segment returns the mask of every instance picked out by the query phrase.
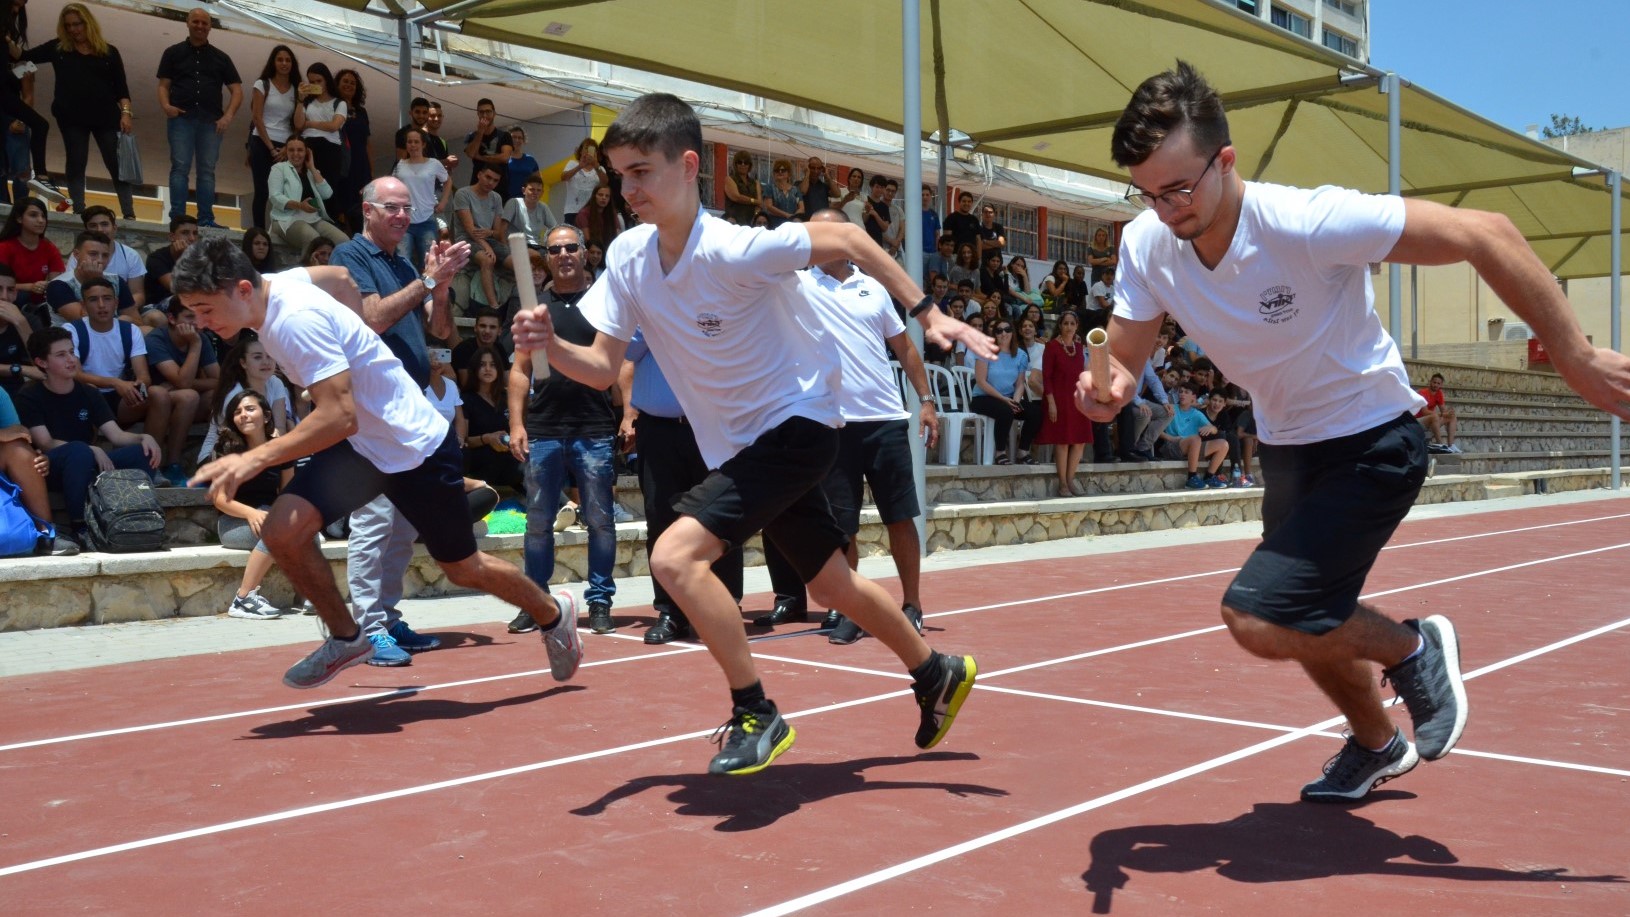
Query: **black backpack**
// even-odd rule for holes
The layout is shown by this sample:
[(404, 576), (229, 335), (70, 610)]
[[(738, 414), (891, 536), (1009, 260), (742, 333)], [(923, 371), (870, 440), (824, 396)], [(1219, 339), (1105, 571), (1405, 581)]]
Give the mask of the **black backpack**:
[(86, 526), (94, 549), (101, 552), (124, 553), (165, 550), (165, 523), (163, 511), (154, 491), (150, 477), (139, 469), (116, 469), (99, 474), (92, 485), (87, 501)]

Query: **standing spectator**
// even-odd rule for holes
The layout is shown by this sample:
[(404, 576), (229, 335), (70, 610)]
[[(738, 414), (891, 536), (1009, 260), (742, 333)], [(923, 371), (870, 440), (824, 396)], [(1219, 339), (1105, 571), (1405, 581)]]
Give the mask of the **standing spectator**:
[(622, 217), (613, 203), (612, 189), (609, 184), (602, 184), (595, 191), (589, 203), (578, 211), (574, 224), (581, 230), (586, 243), (598, 244), (603, 249), (609, 246), (611, 242), (624, 228)]
[(304, 128), (304, 107), (299, 104), (297, 89), (298, 62), (292, 49), (280, 44), (273, 48), (261, 73), (251, 89), (251, 128), (248, 142), (249, 166), (253, 182), (252, 226), (263, 229), (267, 227), (268, 177), (274, 164), (283, 160), (282, 146)]
[[(148, 290), (148, 303), (164, 307), (163, 301), (171, 296), (170, 282), (175, 262), (181, 255), (199, 236), (199, 223), (196, 217), (186, 214), (171, 218), (169, 225), (169, 245), (154, 249), (149, 255), (146, 262), (146, 283)], [(0, 230), (0, 238), (4, 238), (4, 230)], [(3, 243), (0, 243), (0, 253), (3, 253)]]
[[(117, 225), (112, 210), (102, 205), (95, 205), (85, 209), (81, 214), (84, 230), (102, 233), (112, 241), (112, 253), (104, 269), (104, 275), (119, 278), (128, 290), (139, 310), (147, 306), (145, 278), (146, 270), (143, 258), (135, 249), (119, 240), (117, 234)], [(74, 272), (76, 265), (74, 257), (71, 252), (65, 268), (65, 272)]]
[(997, 302), (1001, 304), (1001, 312), (1005, 315), (1012, 311), (1011, 307), (1020, 301), (1012, 292), (1009, 273), (1003, 268), (1001, 251), (990, 250), (984, 253), (979, 276), (979, 289), (982, 296), (995, 297)]
[(439, 136), (443, 121), (443, 110), (439, 102), (432, 100), (428, 105), (424, 127), (426, 133), (426, 155), (439, 160), (451, 176), (459, 161), (459, 156), (450, 152), (445, 140)]
[[(575, 225), (577, 212), (588, 204), (598, 186), (609, 182), (608, 174), (600, 161), (598, 143), (590, 136), (579, 143), (572, 160), (567, 163), (560, 179), (568, 184), (562, 210), (562, 222)], [(758, 187), (754, 184), (753, 194), (756, 202)]]
[(933, 257), (938, 250), (941, 224), (940, 217), (935, 205), (933, 188), (925, 186), (921, 189), (922, 207), (921, 245), (926, 259)]
[(135, 219), (131, 184), (119, 179), (117, 134), (131, 132), (131, 100), (121, 56), (117, 48), (105, 42), (95, 18), (82, 3), (67, 3), (59, 13), (55, 42), (45, 42), (25, 54), (23, 59), (36, 64), (53, 64), (56, 69), (56, 85), (51, 110), (61, 132), (66, 156), (65, 176), (75, 213), (85, 211), (86, 169), (91, 138), (95, 140), (108, 175), (113, 184), (125, 219)]
[[(307, 148), (309, 165), (324, 176), (338, 178), (343, 172), (343, 127), (349, 115), (349, 106), (334, 94), (334, 79), (327, 65), (320, 62), (307, 66), (306, 81), (298, 88), (304, 110), (304, 126), (299, 137)], [(278, 217), (269, 212), (269, 219), (274, 225)], [(272, 210), (276, 210), (277, 204), (273, 199)]]
[(972, 213), (976, 198), (971, 192), (964, 191), (959, 194), (956, 212), (947, 215), (944, 221), (944, 231), (951, 234), (959, 254), (962, 246), (969, 246), (973, 248), (977, 257), (979, 242), (979, 221)]
[(42, 302), (50, 279), (65, 272), (65, 266), (60, 251), (46, 236), (47, 212), (45, 203), (31, 196), (12, 208), (0, 230), (0, 263), (11, 268), (16, 278), (18, 291), (28, 296), (30, 302)]
[(430, 106), (429, 100), (422, 96), (413, 98), (409, 105), (409, 114), (407, 123), (397, 129), (394, 136), (394, 143), (396, 158), (400, 160), (407, 158), (407, 150), (405, 142), (407, 133), (414, 130), (424, 130), (427, 122)]
[(1085, 347), (1079, 336), (1080, 320), (1075, 312), (1067, 310), (1059, 316), (1055, 337), (1045, 345), (1042, 364), (1042, 384), (1046, 415), (1036, 443), (1054, 445), (1054, 458), (1058, 479), (1058, 494), (1062, 497), (1085, 494), (1085, 488), (1075, 477), (1086, 445), (1092, 441), (1092, 424), (1075, 406), (1073, 392), (1085, 366)]
[(1004, 225), (996, 220), (995, 206), (987, 202), (981, 207), (981, 218), (978, 230), (978, 246), (982, 264), (990, 253), (994, 252), (999, 255), (1003, 253), (1007, 244)]
[[(212, 501), (221, 514), (217, 521), (218, 540), (223, 548), (251, 551), (240, 584), (226, 612), (231, 617), (249, 619), (270, 619), (280, 616), (279, 609), (259, 594), (259, 588), (273, 564), (271, 554), (259, 536), (270, 506), (293, 476), (293, 462), (267, 469), (239, 486), (235, 495), (213, 494)], [(229, 421), (222, 429), (220, 455), (239, 454), (263, 445), (277, 435), (272, 420), (270, 406), (261, 394), (252, 390), (239, 391), (224, 408)]]
[(501, 180), (505, 173), (513, 144), (510, 132), (495, 126), (496, 114), (495, 105), (490, 98), (479, 99), (476, 108), (477, 122), (475, 130), (466, 135), (464, 151), (472, 169), (470, 184), (478, 182), (480, 165), (487, 164), (497, 169)]
[[(544, 182), (541, 174), (534, 173), (526, 178), (522, 188), (522, 196), (507, 201), (503, 214), (506, 223), (512, 232), (521, 232), (527, 239), (526, 247), (534, 281), (540, 288), (547, 279), (548, 273), (543, 250), (547, 233), (560, 223), (543, 198)], [(513, 271), (513, 261), (518, 253), (511, 251), (508, 266)]]
[[(85, 526), (85, 506), (92, 480), (99, 471), (115, 468), (140, 469), (150, 473), (161, 464), (159, 443), (150, 435), (129, 433), (118, 424), (107, 402), (93, 387), (75, 381), (81, 367), (73, 339), (66, 329), (51, 327), (34, 334), (30, 341), (30, 354), (45, 379), (28, 384), (19, 392), (15, 405), (22, 424), (29, 429), (35, 448), (46, 455), (50, 466), (47, 482), (50, 489), (61, 493), (74, 538), (83, 549), (90, 545)], [(97, 433), (115, 449), (104, 450), (96, 444)]]
[[(188, 198), (188, 174), (196, 164), (196, 191), (198, 225), (202, 228), (220, 228), (214, 217), (215, 171), (222, 139), (243, 101), (241, 80), (231, 58), (208, 42), (212, 21), (206, 9), (194, 8), (187, 16), (188, 39), (164, 50), (158, 70), (158, 101), (166, 116), (171, 159), (169, 182), (171, 219), (184, 215)], [(228, 95), (223, 109), (222, 91)]]
[(902, 251), (904, 243), (905, 212), (898, 197), (900, 188), (898, 181), (892, 178), (887, 181), (885, 199), (889, 206), (889, 216), (891, 227), (885, 238), (886, 246), (897, 262), (903, 262)]
[(850, 222), (856, 225), (864, 225), (866, 197), (863, 190), (865, 178), (864, 170), (852, 167), (847, 171), (845, 191), (832, 206), (842, 211)]
[(335, 94), (347, 107), (348, 115), (341, 129), (343, 153), (341, 171), (334, 177), (338, 179), (334, 204), (330, 209), (347, 233), (358, 232), (361, 226), (361, 207), (360, 190), (373, 180), (373, 160), (370, 123), (366, 103), (366, 90), (358, 70), (346, 68), (335, 74)]
[(213, 457), (222, 427), (231, 420), (225, 405), (243, 390), (254, 390), (265, 400), (274, 430), (279, 434), (287, 432), (293, 424), (292, 402), (288, 388), (278, 375), (276, 365), (257, 337), (250, 337), (243, 340), (225, 355), (210, 403), (209, 427), (201, 446), (199, 456), (200, 464)]
[(34, 331), (32, 323), (16, 303), (17, 291), (15, 276), (9, 267), (0, 264), (0, 388), (14, 395), (26, 382), (43, 379), (44, 373), (32, 363), (27, 346)]
[(53, 524), (46, 479), (50, 467), (48, 459), (34, 448), (29, 430), (22, 424), (11, 396), (0, 390), (0, 477), (16, 485), (21, 503), (32, 518), (37, 533), (33, 556), (71, 556), (79, 553), (79, 546), (58, 535)]
[(1441, 373), (1433, 373), (1429, 380), (1429, 386), (1417, 391), (1426, 401), (1426, 405), (1416, 415), (1429, 436), (1428, 449), (1433, 452), (1458, 454), (1462, 451), (1455, 443), (1457, 417), (1454, 408), (1446, 403), (1443, 391), (1444, 377)]
[(398, 160), (392, 174), (409, 188), (412, 214), (406, 237), (409, 261), (414, 264), (422, 264), (425, 255), (438, 237), (437, 216), (445, 212), (453, 192), (450, 176), (441, 162), (426, 155), (425, 130), (409, 126), (401, 130), (404, 157)]
[(481, 346), (474, 351), (461, 392), (461, 398), (466, 425), (463, 441), (466, 475), (524, 493), (522, 467), (510, 450), (510, 422), (507, 386), (511, 381), (510, 368), (501, 351), (493, 346)]
[(518, 124), (509, 128), (511, 147), (509, 157), (505, 163), (505, 178), (502, 193), (506, 201), (521, 198), (526, 183), (532, 176), (541, 173), (541, 167), (536, 158), (525, 150), (527, 136), (523, 127)]
[(791, 164), (788, 159), (776, 159), (772, 166), (772, 181), (761, 189), (760, 207), (769, 217), (769, 228), (773, 229), (788, 221), (805, 215), (802, 192), (792, 183)]
[[(581, 518), (588, 532), (588, 585), (583, 597), (589, 608), (589, 627), (597, 634), (611, 633), (617, 628), (610, 613), (615, 587), (616, 532), (612, 508), (616, 478), (612, 443), (619, 424), (610, 391), (584, 385), (559, 372), (533, 380), (531, 353), (518, 350), (508, 383), (510, 452), (516, 460), (526, 462), (527, 517), (524, 567), (529, 578), (545, 589), (555, 572), (555, 522), (568, 476), (578, 484)], [(582, 234), (573, 226), (559, 226), (547, 235), (547, 252), (554, 283), (539, 303), (548, 310), (558, 339), (581, 345), (592, 343), (598, 333), (576, 306), (591, 286), (583, 269)], [(509, 624), (512, 633), (530, 630), (524, 612)]]
[[(428, 384), (430, 372), (426, 341), (425, 299), (430, 297), (434, 316), (445, 316), (450, 326), (449, 287), (468, 255), (467, 246), (437, 242), (418, 267), (396, 254), (412, 218), (410, 192), (400, 180), (383, 176), (363, 189), (364, 231), (335, 249), (331, 264), (346, 267), (364, 299), (361, 314), (366, 325), (381, 337), (421, 393)], [(411, 663), (410, 653), (439, 647), (440, 638), (416, 633), (403, 619), (399, 608), (405, 575), (418, 533), (385, 495), (380, 495), (350, 514), (351, 534), (347, 544), (348, 576), (355, 622), (374, 647), (370, 664), (394, 666)], [(444, 338), (452, 328), (432, 325), (429, 332)]]
[(867, 233), (875, 242), (892, 256), (896, 251), (889, 242), (893, 227), (892, 212), (887, 199), (888, 178), (880, 175), (873, 175), (869, 183), (869, 196), (861, 205), (862, 223)]
[[(4, 39), (7, 53), (4, 66), (0, 68), (0, 114), (17, 122), (11, 129), (15, 134), (19, 123), (26, 133), (34, 171), (26, 174), (22, 163), (14, 161), (10, 164), (14, 174), (25, 179), (26, 187), (52, 201), (62, 201), (67, 197), (46, 172), (46, 148), (49, 126), (33, 107), (32, 74), (27, 74), (27, 82), (15, 72), (14, 66), (32, 67), (26, 59), (27, 45), (27, 21), (26, 0), (12, 0), (0, 15), (0, 34)], [(14, 183), (14, 204), (17, 190)]]
[(506, 239), (507, 224), (503, 218), (504, 202), (496, 192), (502, 173), (500, 167), (485, 162), (475, 164), (475, 183), (456, 192), (452, 199), (454, 221), (453, 240), (469, 242), (473, 260), (479, 271), (484, 306), (495, 308), (502, 304), (496, 293), (496, 267), (509, 256)]
[(333, 186), (308, 151), (306, 138), (291, 138), (284, 146), (284, 160), (273, 166), (268, 182), (270, 205), (269, 211), (270, 235), (275, 242), (302, 250), (314, 237), (321, 236), (337, 246), (350, 238), (333, 221), (327, 201), (333, 198)]
[(1112, 269), (1118, 265), (1118, 256), (1110, 240), (1107, 228), (1099, 227), (1094, 233), (1093, 242), (1088, 248), (1088, 264), (1091, 268), (1091, 283), (1095, 285), (1100, 281), (1106, 269)]
[(762, 196), (760, 184), (752, 175), (753, 163), (752, 155), (747, 150), (737, 150), (732, 157), (731, 173), (727, 181), (720, 184), (726, 199), (723, 216), (729, 221), (744, 226), (751, 225), (754, 216), (757, 212)]
[(1007, 449), (1013, 420), (1025, 413), (1022, 400), (1028, 368), (1028, 355), (1017, 347), (1017, 335), (1012, 321), (1004, 317), (997, 321), (994, 328), (998, 351), (994, 360), (978, 360), (975, 366), (975, 393), (971, 401), (972, 410), (993, 419), (996, 446), (995, 463), (999, 465), (1011, 464)]
[(826, 167), (820, 156), (812, 156), (808, 160), (803, 175), (799, 178), (798, 185), (803, 205), (803, 212), (807, 215), (812, 215), (821, 210), (831, 207), (831, 188)]
[(258, 273), (277, 273), (277, 268), (271, 238), (264, 229), (252, 226), (244, 232), (241, 242), (241, 249), (248, 258)]

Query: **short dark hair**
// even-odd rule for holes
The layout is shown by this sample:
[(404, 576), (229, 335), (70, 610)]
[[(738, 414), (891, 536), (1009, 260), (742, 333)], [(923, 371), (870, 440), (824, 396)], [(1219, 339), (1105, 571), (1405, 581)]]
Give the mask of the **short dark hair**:
[(100, 287), (108, 289), (111, 295), (117, 296), (117, 290), (112, 280), (104, 276), (90, 279), (83, 282), (80, 287), (80, 293), (82, 300), (90, 289)]
[(211, 294), (224, 291), (244, 279), (258, 286), (261, 277), (240, 247), (229, 238), (219, 237), (201, 240), (190, 245), (177, 261), (172, 271), (171, 290), (178, 300), (182, 294), (191, 293)]
[(413, 98), (410, 102), (409, 107), (410, 109), (420, 107), (424, 107), (428, 108), (430, 104), (429, 100), (424, 97), (420, 96)]
[(52, 346), (59, 341), (73, 341), (72, 336), (65, 326), (51, 326), (34, 333), (30, 337), (28, 343), (28, 352), (31, 359), (42, 361), (48, 359)]
[(475, 166), (473, 176), (478, 177), (483, 171), (489, 171), (497, 175), (502, 178), (505, 171), (500, 167), (492, 162), (478, 161)]
[(691, 106), (676, 96), (666, 93), (649, 93), (638, 98), (620, 113), (606, 131), (600, 145), (604, 149), (632, 148), (647, 153), (656, 152), (671, 162), (688, 151), (702, 156), (703, 140), (700, 122)]
[(1429, 382), (1434, 380), (1439, 381), (1445, 381), (1445, 378), (1442, 373), (1433, 373), (1429, 378)]
[(117, 222), (114, 212), (109, 207), (102, 205), (93, 205), (88, 207), (81, 213), (82, 223), (88, 227), (91, 220), (100, 216), (106, 216), (110, 221)]
[(8, 265), (0, 263), (0, 277), (7, 277), (15, 281), (16, 277), (15, 271)]
[(479, 108), (484, 105), (491, 106), (496, 109), (495, 104), (491, 98), (479, 98), (475, 106)]
[(502, 316), (498, 310), (491, 308), (482, 308), (475, 312), (473, 318), (475, 322), (479, 322), (482, 318), (492, 318), (502, 323)]
[(77, 250), (86, 242), (95, 242), (112, 248), (112, 241), (107, 234), (99, 231), (85, 230), (76, 235), (73, 248)]
[(1200, 394), (1200, 388), (1198, 384), (1191, 382), (1184, 382), (1178, 386), (1179, 390), (1187, 391), (1197, 399)]
[(1116, 124), (1111, 139), (1112, 155), (1118, 165), (1125, 167), (1141, 164), (1173, 133), (1186, 127), (1197, 151), (1204, 152), (1219, 150), (1230, 143), (1226, 114), (1216, 90), (1187, 62), (1178, 60), (1175, 68), (1148, 78), (1137, 88)]
[(183, 225), (190, 223), (196, 225), (198, 221), (197, 217), (190, 214), (182, 214), (172, 218), (169, 223), (169, 232), (173, 234)]
[(880, 175), (873, 175), (869, 183), (872, 187), (886, 186), (889, 182), (889, 179)]

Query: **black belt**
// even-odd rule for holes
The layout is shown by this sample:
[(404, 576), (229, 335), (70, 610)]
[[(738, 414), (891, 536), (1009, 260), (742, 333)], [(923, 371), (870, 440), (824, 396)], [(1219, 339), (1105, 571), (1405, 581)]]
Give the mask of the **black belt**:
[(688, 426), (690, 425), (688, 420), (684, 415), (677, 418), (672, 418), (646, 413), (641, 413), (638, 419), (649, 421), (658, 421), (669, 424)]

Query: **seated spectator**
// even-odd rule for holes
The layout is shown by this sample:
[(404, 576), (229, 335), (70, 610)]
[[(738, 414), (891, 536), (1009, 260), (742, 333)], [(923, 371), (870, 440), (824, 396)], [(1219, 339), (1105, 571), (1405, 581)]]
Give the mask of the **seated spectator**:
[(519, 492), (525, 490), (521, 465), (510, 452), (509, 402), (507, 392), (508, 362), (494, 346), (476, 349), (469, 378), (462, 391), (467, 430), (464, 442), (467, 475)]
[(1106, 327), (1113, 310), (1113, 294), (1114, 268), (1105, 268), (1097, 281), (1090, 288), (1088, 299), (1088, 328), (1099, 327)]
[(258, 272), (263, 274), (276, 273), (278, 269), (274, 258), (272, 241), (266, 230), (258, 227), (251, 227), (244, 232), (241, 243), (242, 250)]
[[(955, 258), (948, 275), (951, 282), (967, 295), (977, 290), (980, 278), (980, 268), (975, 245), (968, 243), (958, 245)], [(963, 290), (964, 283), (968, 287)]]
[(594, 241), (587, 241), (584, 248), (585, 255), (584, 264), (584, 270), (591, 281), (598, 276), (605, 268), (605, 247)]
[(452, 350), (450, 371), (455, 374), (460, 389), (469, 387), (473, 360), (481, 348), (496, 348), (507, 363), (509, 359), (509, 351), (500, 342), (502, 327), (502, 318), (496, 310), (482, 310), (475, 316), (474, 337), (463, 341)]
[(169, 423), (169, 437), (165, 445), (171, 460), (164, 473), (173, 483), (183, 479), (182, 454), (187, 433), (212, 398), (219, 381), (219, 368), (213, 345), (197, 326), (193, 312), (178, 299), (172, 296), (168, 326), (149, 331), (145, 339), (148, 366), (154, 378), (154, 388), (169, 390), (173, 415)]
[(37, 536), (32, 555), (37, 556), (69, 556), (79, 553), (79, 547), (69, 539), (58, 536), (53, 525), (46, 480), (50, 467), (48, 459), (34, 448), (29, 431), (21, 422), (11, 397), (0, 389), (0, 477), (16, 486), (22, 506), (34, 519)]
[(268, 214), (269, 231), (274, 241), (300, 250), (315, 237), (325, 238), (337, 245), (349, 238), (330, 216), (325, 201), (333, 195), (334, 190), (311, 157), (305, 139), (292, 137), (283, 145), (284, 160), (274, 165), (268, 178), (268, 191), (271, 204)]
[[(428, 352), (431, 377), (424, 393), (434, 408), (447, 419), (461, 442), (468, 440), (468, 426), (462, 408), (463, 402), (451, 365), (451, 354), (444, 348), (430, 348)], [(485, 481), (468, 477), (464, 479), (465, 492), (470, 504), (472, 522), (478, 537), (487, 534), (485, 518), (499, 502), (498, 492)]]
[(1428, 387), (1419, 390), (1419, 394), (1428, 402), (1416, 415), (1429, 437), (1428, 447), (1430, 452), (1459, 454), (1462, 450), (1455, 443), (1457, 418), (1454, 408), (1446, 403), (1443, 391), (1444, 375), (1435, 372), (1430, 378)]
[(930, 279), (934, 276), (944, 277), (949, 283), (953, 266), (956, 260), (954, 238), (948, 233), (942, 233), (936, 241), (936, 253), (925, 256), (923, 264), (924, 275)]
[(428, 156), (424, 130), (410, 126), (399, 132), (404, 149), (391, 173), (408, 188), (412, 213), (405, 238), (409, 248), (405, 255), (415, 269), (422, 269), (426, 255), (440, 234), (436, 218), (446, 212), (453, 192), (453, 187), (448, 172), (441, 162)]
[(1043, 299), (1044, 308), (1053, 312), (1059, 312), (1065, 308), (1064, 297), (1069, 282), (1068, 263), (1059, 259), (1054, 264), (1051, 272), (1042, 280), (1040, 289)]
[(476, 180), (474, 184), (458, 190), (451, 199), (454, 212), (453, 241), (468, 241), (471, 247), (471, 261), (479, 271), (484, 304), (490, 308), (503, 305), (496, 292), (496, 267), (507, 259), (509, 253), (506, 242), (507, 224), (503, 215), (503, 200), (495, 190), (502, 177), (501, 169), (488, 163), (477, 163), (475, 167)]
[(17, 293), (15, 277), (9, 267), (0, 264), (0, 388), (14, 395), (27, 381), (44, 379), (43, 372), (34, 366), (28, 355), (27, 344), (34, 330), (33, 324), (16, 303)]
[(1086, 309), (1090, 292), (1090, 285), (1087, 280), (1087, 267), (1078, 264), (1073, 270), (1072, 276), (1064, 288), (1063, 307), (1080, 311)]
[(209, 427), (200, 449), (199, 464), (216, 456), (215, 447), (227, 418), (226, 405), (235, 396), (246, 389), (256, 391), (268, 405), (274, 431), (280, 435), (287, 432), (293, 424), (293, 402), (288, 388), (277, 372), (275, 363), (257, 337), (242, 342), (227, 353), (221, 364), (219, 376), (210, 402)]
[(60, 252), (46, 236), (47, 212), (45, 204), (37, 198), (29, 197), (12, 208), (0, 230), (0, 262), (13, 270), (20, 293), (30, 297), (29, 302), (43, 302), (49, 280), (65, 272), (66, 268)]
[(1018, 303), (1017, 298), (1011, 293), (1009, 275), (1002, 266), (1002, 253), (998, 250), (992, 250), (985, 255), (979, 275), (979, 286), (981, 295), (986, 297), (997, 295), (1003, 304)]
[(172, 391), (164, 385), (155, 385), (147, 358), (145, 338), (137, 326), (116, 316), (111, 281), (99, 277), (83, 283), (85, 318), (69, 322), (66, 326), (74, 342), (81, 369), (75, 381), (98, 388), (122, 428), (143, 420), (147, 432), (167, 447), (169, 461), (163, 477), (155, 477), (155, 483), (184, 486), (185, 478), (179, 473), (186, 434), (199, 404), (197, 392), (187, 389)]
[(1155, 460), (1155, 444), (1159, 435), (1170, 422), (1172, 415), (1171, 399), (1154, 365), (1154, 360), (1164, 356), (1164, 349), (1158, 342), (1153, 349), (1151, 359), (1145, 362), (1141, 370), (1138, 389), (1131, 403), (1122, 411), (1118, 421), (1121, 433), (1120, 459), (1129, 462), (1149, 462)]
[[(251, 552), (238, 588), (227, 609), (228, 616), (249, 619), (279, 618), (281, 611), (259, 593), (259, 588), (274, 562), (259, 534), (271, 504), (293, 476), (293, 463), (263, 470), (259, 475), (241, 484), (230, 499), (224, 492), (212, 496), (212, 501), (221, 514), (217, 520), (217, 533), (222, 547)], [(236, 394), (224, 407), (230, 421), (222, 427), (220, 439), (216, 446), (217, 455), (237, 454), (262, 445), (276, 435), (269, 405), (261, 394), (251, 389)]]
[(1010, 429), (1015, 418), (1025, 416), (1024, 393), (1027, 386), (1028, 354), (1018, 347), (1014, 324), (1010, 319), (1002, 318), (996, 322), (994, 329), (998, 353), (994, 361), (978, 360), (975, 365), (975, 386), (971, 403), (973, 411), (993, 419), (996, 446), (995, 465), (1011, 464), (1007, 451)]
[(186, 249), (199, 238), (198, 218), (184, 214), (171, 219), (169, 223), (170, 245), (156, 249), (149, 254), (146, 263), (146, 278), (148, 289), (148, 302), (162, 308), (168, 305), (162, 302), (170, 297), (170, 278), (176, 261)]
[(82, 288), (87, 281), (94, 279), (107, 279), (115, 293), (116, 304), (119, 315), (133, 323), (150, 327), (160, 327), (168, 321), (158, 307), (138, 308), (129, 289), (118, 278), (107, 276), (103, 270), (112, 251), (111, 240), (101, 233), (87, 230), (77, 234), (74, 249), (74, 268), (49, 282), (46, 291), (46, 301), (58, 317), (52, 324), (83, 318), (86, 312), (82, 300)]
[[(1185, 486), (1191, 489), (1203, 489), (1209, 486), (1226, 487), (1227, 483), (1217, 475), (1227, 455), (1227, 443), (1203, 411), (1196, 407), (1199, 389), (1191, 383), (1184, 383), (1178, 390), (1178, 406), (1171, 421), (1159, 437), (1156, 456), (1166, 460), (1181, 460), (1187, 462), (1188, 477)], [(1208, 463), (1208, 472), (1203, 477), (1199, 470), (1199, 462), (1203, 456)]]
[(1033, 305), (1039, 308), (1043, 301), (1040, 292), (1032, 287), (1028, 274), (1028, 265), (1025, 257), (1016, 255), (1011, 258), (1007, 266), (1009, 289), (1019, 309)]
[[(94, 387), (76, 381), (80, 366), (73, 337), (65, 328), (47, 328), (33, 335), (30, 341), (30, 354), (45, 380), (28, 384), (18, 394), (16, 405), (22, 424), (28, 428), (35, 445), (49, 460), (48, 488), (61, 493), (74, 537), (83, 550), (89, 546), (85, 525), (85, 507), (91, 483), (98, 472), (115, 468), (141, 469), (151, 473), (159, 467), (162, 454), (158, 443), (151, 435), (129, 433), (118, 424), (107, 400)], [(96, 445), (98, 434), (114, 448), (108, 451)], [(106, 308), (111, 314), (111, 297)]]
[[(548, 275), (547, 262), (544, 256), (545, 239), (549, 231), (559, 224), (551, 209), (542, 199), (544, 184), (542, 175), (535, 173), (524, 181), (521, 195), (506, 202), (503, 216), (511, 232), (522, 232), (526, 237), (532, 273), (535, 279)], [(513, 270), (513, 258), (514, 252), (506, 262), (506, 266)]]
[(601, 184), (594, 192), (588, 204), (579, 210), (574, 223), (582, 231), (585, 241), (599, 244), (603, 249), (611, 244), (613, 239), (624, 230), (624, 222), (613, 201), (612, 190), (610, 184)]
[(301, 259), (301, 266), (309, 268), (329, 265), (331, 256), (336, 246), (333, 242), (326, 238), (319, 236), (308, 242), (302, 252)]
[[(145, 281), (146, 269), (142, 255), (130, 246), (119, 241), (117, 237), (117, 226), (113, 211), (105, 206), (95, 205), (85, 209), (81, 216), (84, 229), (101, 233), (108, 237), (112, 245), (112, 252), (103, 270), (104, 275), (119, 278), (128, 289), (137, 307), (142, 308), (148, 304)], [(73, 273), (77, 263), (74, 255), (70, 254), (64, 273)]]

